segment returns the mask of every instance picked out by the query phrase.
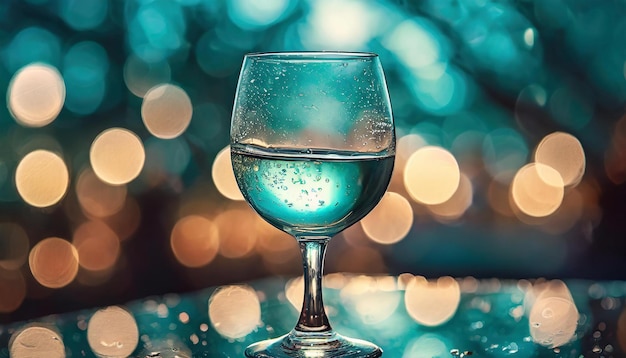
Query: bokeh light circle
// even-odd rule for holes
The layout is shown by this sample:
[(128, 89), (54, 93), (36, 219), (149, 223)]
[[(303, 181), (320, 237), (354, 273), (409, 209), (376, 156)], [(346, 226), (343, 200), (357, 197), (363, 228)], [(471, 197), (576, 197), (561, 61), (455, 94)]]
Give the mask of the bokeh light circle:
[(0, 313), (9, 313), (18, 309), (24, 300), (26, 295), (26, 283), (20, 270), (6, 270), (0, 267)]
[(401, 240), (407, 235), (411, 228), (413, 223), (413, 210), (408, 200), (398, 193), (392, 192), (387, 192), (373, 210), (360, 221), (362, 227), (367, 236), (372, 240), (378, 243), (385, 244), (392, 244)]
[(521, 168), (516, 174), (511, 185), (511, 198), (515, 206), (525, 214), (535, 217), (544, 217), (549, 215), (556, 211), (562, 203), (564, 195), (564, 188), (563, 181), (559, 173), (554, 169), (546, 165), (538, 163), (530, 163)]
[(94, 29), (103, 23), (109, 13), (109, 0), (83, 0), (79, 1), (67, 0), (61, 0), (57, 6), (59, 7), (59, 12), (64, 22), (72, 28), (79, 31)]
[(215, 219), (215, 223), (219, 229), (219, 238), (220, 240), (219, 251), (222, 256), (230, 258), (241, 258), (252, 253), (256, 245), (258, 237), (257, 233), (250, 229), (251, 226), (255, 226), (259, 216), (249, 207), (226, 210), (219, 214)]
[(169, 82), (171, 78), (171, 69), (167, 61), (146, 62), (132, 53), (127, 59), (124, 65), (123, 74), (124, 80), (127, 87), (135, 96), (143, 98), (150, 89), (160, 84)]
[(24, 201), (33, 206), (38, 207), (47, 207), (57, 203), (65, 196), (69, 183), (69, 175), (68, 170), (63, 159), (56, 154), (45, 150), (36, 150), (26, 155), (20, 162), (17, 167), (15, 175), (15, 181), (18, 192)]
[(180, 219), (175, 225), (171, 232), (170, 241), (170, 245), (174, 255), (181, 264), (188, 267), (200, 267), (205, 265), (212, 261), (216, 256), (219, 250), (219, 232), (218, 228), (213, 222), (208, 219), (198, 215), (191, 215)]
[(66, 358), (65, 347), (62, 338), (56, 331), (49, 328), (38, 326), (30, 326), (14, 333), (9, 342), (9, 354), (11, 358), (26, 358), (35, 357), (58, 358)]
[(242, 29), (251, 30), (258, 30), (274, 23), (284, 16), (290, 6), (291, 0), (269, 0), (259, 1), (237, 0), (227, 2), (228, 15), (233, 22)]
[(410, 156), (406, 164), (404, 172), (404, 183), (407, 191), (413, 199), (419, 202), (430, 205), (442, 203), (449, 199), (457, 189), (460, 181), (460, 170), (457, 162), (453, 155), (443, 148), (432, 146), (428, 146), (419, 149)]
[[(555, 132), (544, 137), (537, 147), (535, 154), (535, 161), (548, 166), (558, 171), (562, 178), (565, 186), (573, 186), (579, 183), (583, 176), (586, 164), (585, 155), (583, 148), (579, 140), (571, 134), (560, 132)], [(543, 176), (543, 173), (540, 169), (539, 174)]]
[(482, 149), (483, 163), (486, 169), (493, 178), (504, 172), (516, 171), (527, 162), (528, 152), (528, 147), (525, 140), (518, 131), (510, 128), (499, 128), (490, 132), (484, 137)]
[[(43, 63), (58, 66), (60, 62), (61, 52), (61, 42), (58, 36), (44, 27), (38, 26), (30, 26), (22, 29), (18, 32), (14, 34), (12, 40), (8, 43), (3, 43), (3, 64), (8, 73), (15, 73), (21, 68), (30, 64), (37, 63)], [(23, 21), (21, 25), (26, 25)]]
[(66, 86), (66, 93), (65, 108), (74, 113), (82, 116), (94, 113), (98, 110), (105, 100), (107, 94), (108, 76), (110, 61), (106, 49), (96, 42), (90, 41), (82, 41), (74, 44), (65, 52), (63, 60), (63, 73)]
[(456, 312), (460, 301), (460, 287), (458, 283), (454, 278), (448, 277), (442, 277), (434, 281), (428, 281), (422, 277), (417, 277), (408, 284), (405, 293), (405, 304), (408, 314), (419, 324), (432, 327), (443, 324), (452, 318)]
[[(451, 351), (448, 341), (440, 335), (433, 333), (426, 333), (421, 335), (409, 342), (403, 353), (402, 358), (425, 358), (458, 356), (450, 353)], [(464, 353), (461, 357), (465, 357)]]
[(134, 317), (126, 310), (117, 306), (112, 306), (96, 311), (90, 319), (87, 328), (87, 339), (90, 347), (97, 356), (123, 358), (130, 356), (137, 347), (139, 340), (139, 332), (137, 323)]
[(141, 140), (136, 134), (129, 130), (121, 128), (110, 128), (100, 133), (93, 142), (90, 149), (90, 159), (91, 165), (96, 175), (102, 180), (107, 183), (115, 185), (125, 184), (136, 178), (142, 170), (145, 160), (145, 152), (143, 144)]
[(232, 200), (243, 201), (244, 199), (236, 181), (232, 165), (230, 149), (229, 145), (220, 151), (216, 156), (212, 168), (212, 177), (216, 187), (221, 194), (227, 198)]
[(36, 244), (32, 249), (29, 255), (29, 264), (32, 275), (41, 285), (50, 288), (60, 288), (65, 286), (72, 282), (76, 276), (78, 271), (79, 261), (78, 253), (75, 247), (69, 242), (63, 239), (56, 237), (51, 237), (43, 240)]
[(49, 124), (56, 119), (64, 105), (66, 93), (65, 84), (61, 75), (57, 69), (49, 65), (40, 63), (36, 63), (25, 66), (16, 73), (9, 84), (7, 95), (7, 104), (11, 113), (18, 123), (28, 127), (42, 127)]
[(213, 326), (218, 333), (226, 338), (235, 339), (244, 337), (253, 331), (261, 323), (261, 309), (259, 299), (254, 289), (248, 286), (242, 285), (220, 287), (209, 299), (209, 306), (208, 308), (209, 318)]
[(574, 302), (570, 299), (559, 297), (540, 297), (534, 304), (528, 316), (530, 332), (533, 341), (539, 344), (550, 348), (562, 346), (566, 344), (572, 339), (575, 334), (579, 317), (578, 311)]
[(443, 219), (454, 220), (460, 218), (471, 205), (473, 201), (473, 187), (469, 178), (463, 173), (461, 174), (459, 185), (456, 191), (449, 199), (442, 203), (428, 206), (429, 211), (438, 217)]
[(0, 223), (0, 248), (2, 248), (0, 259), (0, 268), (3, 268), (7, 270), (18, 270), (24, 263), (28, 256), (30, 245), (28, 236), (22, 227), (14, 223), (8, 222)]
[(80, 266), (88, 270), (97, 271), (102, 271), (111, 268), (115, 263), (119, 255), (120, 249), (120, 244), (119, 239), (114, 231), (101, 221), (87, 221), (76, 228), (74, 232), (72, 242), (78, 253)]
[(177, 137), (185, 131), (191, 121), (193, 110), (191, 100), (185, 91), (180, 87), (170, 84), (162, 84), (152, 88), (144, 95), (141, 111), (141, 115), (144, 123), (149, 132), (158, 138), (167, 139), (171, 139)]
[(304, 276), (300, 276), (291, 279), (286, 282), (284, 290), (285, 294), (288, 301), (295, 310), (300, 311), (302, 307), (304, 299)]
[(86, 214), (101, 218), (110, 216), (120, 211), (123, 207), (125, 203), (127, 195), (127, 189), (125, 185), (112, 185), (104, 182), (97, 177), (91, 168), (87, 168), (81, 172), (77, 181), (76, 188), (76, 193), (78, 201), (82, 209)]

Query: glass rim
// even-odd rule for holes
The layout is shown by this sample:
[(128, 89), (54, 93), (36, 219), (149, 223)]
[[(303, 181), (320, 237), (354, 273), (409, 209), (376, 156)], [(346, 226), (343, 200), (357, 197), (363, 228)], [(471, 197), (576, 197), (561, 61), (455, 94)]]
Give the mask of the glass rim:
[(314, 61), (318, 60), (322, 61), (327, 60), (361, 60), (374, 59), (379, 57), (377, 53), (371, 52), (347, 51), (275, 51), (271, 52), (253, 52), (245, 54), (246, 59), (278, 61), (284, 60), (287, 61), (299, 60)]

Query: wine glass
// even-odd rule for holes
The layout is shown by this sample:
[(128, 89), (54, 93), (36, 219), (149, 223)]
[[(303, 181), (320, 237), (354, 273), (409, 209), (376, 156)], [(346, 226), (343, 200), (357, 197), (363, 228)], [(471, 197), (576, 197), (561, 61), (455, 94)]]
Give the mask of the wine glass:
[(380, 357), (383, 350), (371, 343), (342, 336), (332, 329), (324, 309), (322, 297), (322, 270), (325, 251), (330, 238), (364, 217), (379, 201), (387, 188), (394, 164), (395, 148), (395, 131), (388, 92), (379, 56), (371, 53), (335, 52), (248, 53), (244, 58), (235, 98), (231, 127), (231, 155), (236, 180), (246, 200), (258, 214), (274, 226), (295, 237), (301, 249), (304, 272), (304, 301), (298, 322), (291, 332), (282, 337), (253, 344), (246, 349), (246, 357)]

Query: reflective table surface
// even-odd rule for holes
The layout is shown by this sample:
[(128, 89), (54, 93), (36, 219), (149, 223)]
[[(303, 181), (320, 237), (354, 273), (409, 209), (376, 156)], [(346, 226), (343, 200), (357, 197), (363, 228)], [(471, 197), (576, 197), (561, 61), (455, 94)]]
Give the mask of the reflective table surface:
[[(334, 273), (326, 276), (324, 293), (327, 312), (335, 329), (343, 334), (372, 341), (383, 348), (385, 357), (509, 357), (626, 357), (626, 282), (619, 281), (601, 282), (578, 280), (478, 280), (471, 277), (427, 279), (409, 274), (397, 276), (365, 276)], [(0, 357), (243, 357), (244, 347), (253, 342), (287, 333), (295, 324), (302, 298), (302, 279), (275, 277), (234, 285), (208, 288), (197, 292), (150, 297), (122, 305), (89, 309), (0, 326)]]

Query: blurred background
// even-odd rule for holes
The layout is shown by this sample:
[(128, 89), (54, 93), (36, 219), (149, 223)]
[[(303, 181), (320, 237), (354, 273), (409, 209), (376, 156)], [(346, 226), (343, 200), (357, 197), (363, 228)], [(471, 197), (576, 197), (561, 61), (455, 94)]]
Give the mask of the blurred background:
[(326, 260), (326, 272), (450, 275), (460, 277), (626, 279), (626, 40), (626, 1), (542, 0), (383, 0), (377, 1), (333, 0), (11, 0), (0, 2), (0, 91), (7, 104), (0, 108), (0, 323), (77, 309), (121, 303), (154, 294), (178, 292), (278, 275), (301, 275), (300, 254), (295, 241), (262, 221), (245, 203), (234, 182), (228, 149), (230, 114), (240, 67), (245, 52), (323, 49), (378, 52), (385, 68), (397, 129), (397, 159), (392, 182), (380, 205), (366, 218), (331, 241)]

